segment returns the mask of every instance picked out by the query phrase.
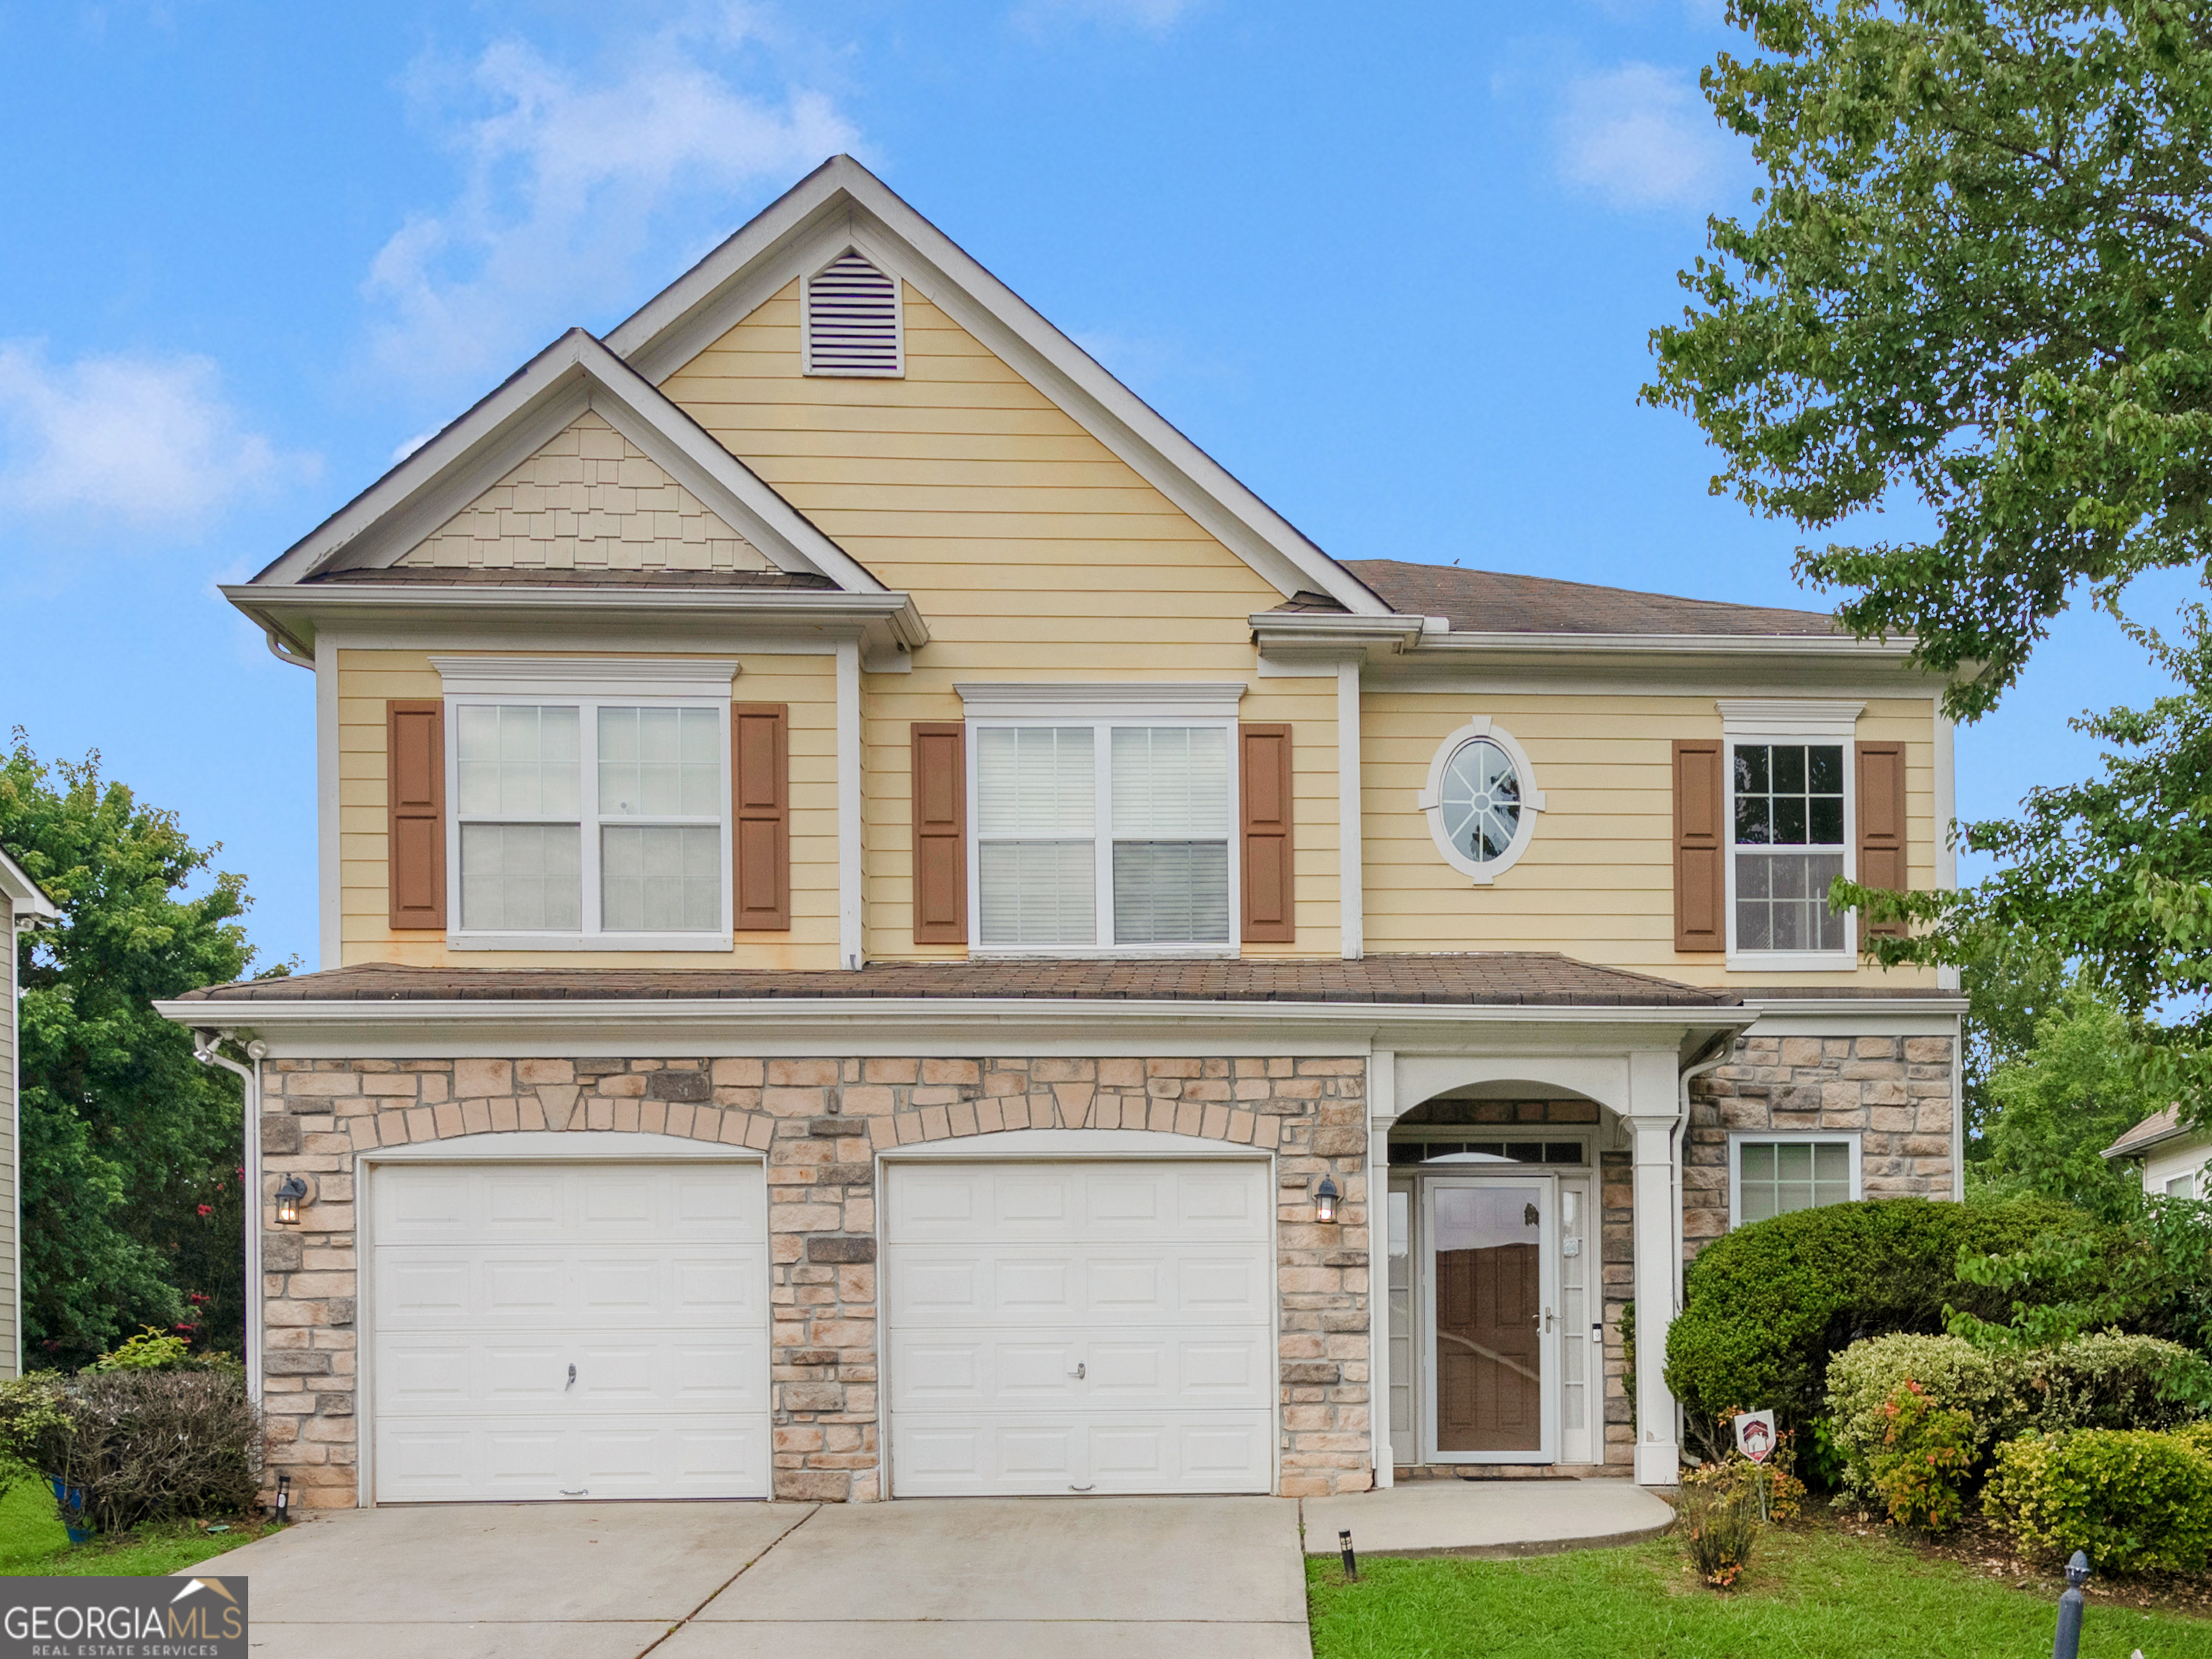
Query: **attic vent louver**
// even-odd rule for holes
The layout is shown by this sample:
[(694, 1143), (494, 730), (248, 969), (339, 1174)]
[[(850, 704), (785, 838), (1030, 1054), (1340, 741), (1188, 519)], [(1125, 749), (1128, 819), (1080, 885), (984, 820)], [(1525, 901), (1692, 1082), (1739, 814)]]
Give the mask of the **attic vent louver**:
[(817, 375), (897, 376), (902, 373), (902, 344), (899, 289), (896, 279), (882, 271), (857, 252), (847, 252), (807, 281), (803, 304), (803, 350), (806, 373)]

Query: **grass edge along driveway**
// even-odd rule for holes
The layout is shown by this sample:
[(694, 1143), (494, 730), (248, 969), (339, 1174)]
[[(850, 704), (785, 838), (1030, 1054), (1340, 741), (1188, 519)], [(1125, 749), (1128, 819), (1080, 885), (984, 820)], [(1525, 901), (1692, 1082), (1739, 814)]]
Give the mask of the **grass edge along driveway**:
[[(2019, 1659), (2051, 1650), (2056, 1596), (1984, 1577), (1953, 1563), (1927, 1560), (1890, 1540), (1775, 1530), (1765, 1533), (1741, 1589), (1725, 1595), (1701, 1588), (1686, 1571), (1674, 1540), (1515, 1561), (1372, 1558), (1360, 1562), (1361, 1583), (1346, 1585), (1334, 1556), (1308, 1559), (1308, 1589), (1315, 1659)], [(2099, 1604), (2092, 1600), (2085, 1626), (2082, 1659), (2125, 1659), (2139, 1647), (2146, 1659), (2212, 1659), (2212, 1620)]]
[(265, 1535), (274, 1528), (254, 1522), (234, 1523), (227, 1533), (210, 1534), (187, 1522), (146, 1529), (114, 1545), (97, 1538), (82, 1546), (70, 1546), (46, 1482), (25, 1480), (0, 1498), (0, 1577), (92, 1576), (156, 1576), (168, 1574)]

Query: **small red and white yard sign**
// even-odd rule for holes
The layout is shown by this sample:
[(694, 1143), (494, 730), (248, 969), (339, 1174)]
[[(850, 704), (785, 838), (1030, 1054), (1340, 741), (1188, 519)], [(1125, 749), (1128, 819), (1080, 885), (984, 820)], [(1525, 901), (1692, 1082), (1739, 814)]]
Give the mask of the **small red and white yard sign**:
[(1733, 1420), (1738, 1449), (1755, 1463), (1763, 1463), (1773, 1449), (1776, 1432), (1774, 1413), (1771, 1410), (1741, 1413)]

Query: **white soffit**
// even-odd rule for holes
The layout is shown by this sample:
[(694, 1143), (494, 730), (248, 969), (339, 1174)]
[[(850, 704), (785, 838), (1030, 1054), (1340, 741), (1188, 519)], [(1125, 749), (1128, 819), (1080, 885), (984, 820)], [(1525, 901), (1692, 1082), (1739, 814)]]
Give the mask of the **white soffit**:
[(914, 287), (1016, 370), (1285, 596), (1307, 589), (1326, 592), (1359, 615), (1388, 615), (1387, 605), (859, 163), (842, 154), (829, 160), (607, 336), (605, 343), (658, 386), (785, 286), (848, 247)]
[(252, 579), (253, 586), (289, 585), (323, 571), (388, 568), (587, 410), (596, 412), (784, 571), (820, 574), (851, 592), (884, 592), (879, 581), (648, 381), (586, 331), (573, 328), (477, 404), (395, 465), (384, 477)]

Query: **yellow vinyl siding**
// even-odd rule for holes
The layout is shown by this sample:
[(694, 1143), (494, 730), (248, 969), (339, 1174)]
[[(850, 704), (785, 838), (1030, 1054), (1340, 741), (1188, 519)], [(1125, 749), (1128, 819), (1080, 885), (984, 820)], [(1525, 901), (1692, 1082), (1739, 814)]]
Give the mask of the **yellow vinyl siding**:
[[(1722, 721), (1712, 696), (1432, 694), (1370, 690), (1363, 700), (1365, 936), (1369, 951), (1558, 950), (1585, 960), (1695, 983), (1758, 985), (1762, 975), (1728, 973), (1719, 954), (1677, 954), (1673, 948), (1672, 740), (1721, 735)], [(1416, 801), (1444, 737), (1478, 714), (1487, 715), (1525, 749), (1547, 803), (1525, 855), (1488, 887), (1478, 887), (1444, 864)], [(1932, 705), (1923, 698), (1870, 701), (1856, 727), (1858, 739), (1905, 742), (1910, 872), (1915, 886), (1932, 886), (1936, 876)], [(1933, 971), (1858, 969), (1850, 979), (1911, 988), (1934, 984)], [(1820, 982), (1846, 982), (1841, 974), (1818, 975)]]
[(902, 379), (809, 378), (799, 372), (798, 289), (794, 282), (664, 382), (668, 395), (890, 587), (912, 592), (933, 634), (908, 675), (864, 675), (864, 946), (871, 958), (960, 957), (961, 947), (916, 947), (912, 941), (909, 722), (962, 720), (956, 684), (971, 681), (1237, 680), (1249, 684), (1240, 719), (1293, 724), (1297, 941), (1289, 945), (1246, 947), (1249, 954), (1336, 955), (1340, 951), (1334, 678), (1328, 670), (1312, 678), (1258, 680), (1248, 617), (1284, 597), (1035, 388), (910, 287), (904, 290), (906, 373)]
[(735, 702), (788, 704), (791, 791), (792, 928), (789, 933), (738, 933), (733, 953), (516, 952), (447, 951), (442, 936), (425, 931), (392, 932), (388, 925), (386, 700), (395, 698), (438, 698), (444, 689), (425, 652), (347, 648), (337, 653), (340, 769), (341, 957), (343, 963), (374, 961), (432, 966), (740, 967), (759, 969), (827, 969), (837, 966), (837, 879), (835, 665), (830, 655), (745, 654), (732, 690)]

